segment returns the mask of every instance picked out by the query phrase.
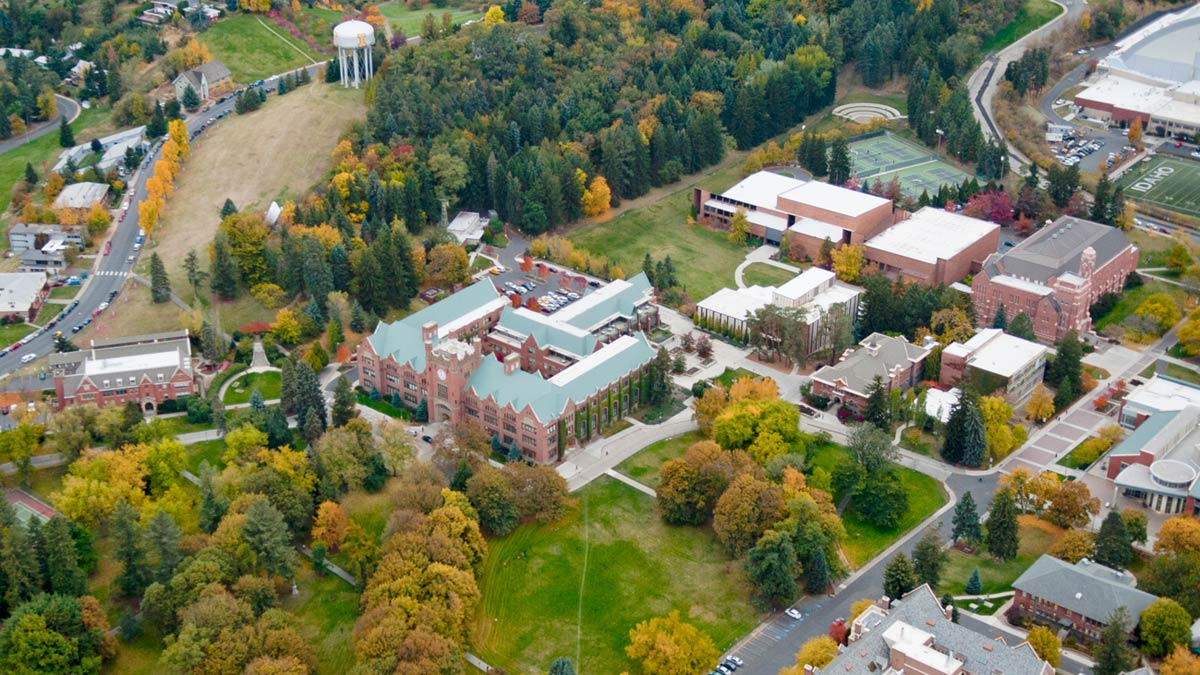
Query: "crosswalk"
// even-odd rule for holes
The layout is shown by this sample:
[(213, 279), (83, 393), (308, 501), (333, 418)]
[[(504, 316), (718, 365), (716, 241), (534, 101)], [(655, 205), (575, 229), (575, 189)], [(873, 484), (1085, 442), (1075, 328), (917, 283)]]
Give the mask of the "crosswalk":
[(129, 271), (117, 270), (103, 270), (96, 272), (96, 276), (105, 276), (126, 277), (129, 275)]

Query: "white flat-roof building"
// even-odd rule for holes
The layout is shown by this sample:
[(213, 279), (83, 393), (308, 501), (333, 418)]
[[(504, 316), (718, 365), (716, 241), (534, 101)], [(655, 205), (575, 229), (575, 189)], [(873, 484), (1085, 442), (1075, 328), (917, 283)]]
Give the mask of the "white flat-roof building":
[(1014, 406), (1024, 402), (1042, 379), (1048, 349), (1043, 345), (1007, 334), (995, 328), (981, 331), (965, 343), (954, 342), (943, 348), (939, 381), (944, 386), (956, 384), (964, 379), (971, 379), (982, 394), (989, 394), (1002, 388), (1007, 398)]
[(103, 201), (110, 187), (105, 183), (80, 182), (65, 186), (54, 201), (53, 206), (54, 210), (67, 209), (76, 209), (85, 210), (90, 209), (92, 205)]
[(920, 283), (949, 284), (959, 281), (980, 267), (983, 261), (998, 249), (1000, 228), (998, 224), (929, 206), (920, 209), (909, 218), (898, 222), (866, 242), (866, 258), (877, 265), (886, 273)]
[(47, 275), (43, 272), (33, 272), (31, 273), (0, 273), (0, 317), (17, 318), (23, 321), (31, 321), (36, 317), (37, 313), (48, 293)]
[(1200, 406), (1200, 387), (1190, 383), (1155, 374), (1141, 385), (1133, 388), (1122, 401), (1119, 421), (1121, 426), (1132, 429), (1138, 426), (1151, 415), (1161, 412), (1177, 412), (1189, 406)]
[(463, 211), (457, 214), (447, 227), (448, 232), (453, 235), (458, 243), (463, 246), (475, 246), (479, 245), (490, 220), (475, 212)]
[(947, 423), (952, 409), (959, 401), (962, 392), (957, 388), (952, 388), (948, 390), (943, 390), (932, 387), (924, 391), (925, 399), (925, 413), (930, 417), (936, 419), (943, 424)]

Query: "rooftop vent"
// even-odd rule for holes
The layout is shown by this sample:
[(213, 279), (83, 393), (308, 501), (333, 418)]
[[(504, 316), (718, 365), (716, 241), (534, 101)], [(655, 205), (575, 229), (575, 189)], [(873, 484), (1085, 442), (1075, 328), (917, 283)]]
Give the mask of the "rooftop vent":
[(1082, 593), (1080, 592), (1076, 592), (1075, 595), (1075, 599), (1077, 599), (1077, 600), (1082, 598)]

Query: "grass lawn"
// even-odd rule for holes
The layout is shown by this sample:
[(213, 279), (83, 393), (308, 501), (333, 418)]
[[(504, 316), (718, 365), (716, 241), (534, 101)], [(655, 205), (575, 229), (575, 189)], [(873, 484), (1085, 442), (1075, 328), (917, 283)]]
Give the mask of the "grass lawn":
[(1097, 332), (1110, 325), (1119, 324), (1129, 317), (1146, 298), (1157, 293), (1166, 293), (1176, 298), (1177, 302), (1182, 303), (1186, 296), (1186, 292), (1183, 288), (1144, 276), (1145, 282), (1142, 286), (1124, 292), (1119, 301), (1109, 313), (1095, 321), (1095, 328)]
[(221, 459), (225, 449), (225, 442), (220, 439), (198, 442), (186, 446), (188, 461), (188, 469), (197, 474), (202, 463), (206, 461), (215, 468), (220, 469), (224, 468), (224, 463)]
[[(931, 477), (908, 468), (898, 466), (897, 470), (901, 484), (908, 496), (909, 508), (894, 529), (882, 529), (866, 523), (850, 508), (843, 514), (843, 522), (847, 535), (841, 546), (843, 552), (852, 565), (857, 569), (937, 510), (948, 500), (939, 482)], [(831, 443), (810, 445), (808, 452), (808, 461), (811, 465), (823, 468), (831, 473), (836, 465), (850, 460), (848, 452), (842, 447)]]
[(18, 341), (35, 330), (33, 326), (22, 323), (17, 324), (12, 324), (0, 325), (0, 346), (7, 346)]
[(659, 471), (662, 464), (672, 459), (682, 456), (691, 445), (705, 439), (699, 431), (694, 431), (649, 445), (616, 467), (617, 471), (626, 475), (652, 488), (656, 488), (660, 480)]
[(756, 262), (749, 265), (743, 270), (743, 281), (746, 286), (756, 285), (765, 286), (778, 286), (783, 284), (795, 277), (797, 273), (765, 263)]
[(1079, 458), (1077, 451), (1083, 444), (1083, 441), (1057, 461), (1058, 465), (1074, 469), (1084, 470), (1093, 462), (1086, 462)]
[[(214, 58), (227, 64), (236, 82), (242, 85), (309, 64), (314, 60), (320, 61), (319, 55), (312, 54), (306, 44), (292, 38), (270, 22), (251, 15), (239, 15), (222, 19), (199, 35), (199, 39), (208, 46)], [(269, 27), (278, 34), (273, 34)]]
[(78, 285), (73, 286), (67, 285), (52, 288), (49, 294), (49, 299), (56, 300), (73, 300), (82, 287)]
[(1064, 531), (1031, 515), (1019, 516), (1020, 544), (1017, 558), (1008, 562), (998, 562), (985, 552), (970, 555), (955, 549), (948, 550), (948, 559), (941, 576), (940, 590), (955, 595), (966, 594), (965, 587), (974, 569), (978, 568), (985, 595), (1009, 590), (1013, 581), (1039, 557), (1050, 549), (1064, 533)]
[[(1194, 384), (1200, 385), (1200, 372), (1174, 363), (1168, 363), (1163, 374), (1168, 377)], [(1154, 375), (1157, 369), (1155, 364), (1151, 364), (1138, 375), (1141, 377), (1148, 378)]]
[(869, 91), (851, 91), (835, 102), (834, 107), (849, 103), (877, 103), (891, 106), (895, 108), (902, 114), (907, 114), (907, 97), (902, 94), (879, 94)]
[(103, 671), (112, 675), (154, 675), (163, 672), (158, 660), (163, 648), (161, 637), (153, 627), (147, 626), (140, 636), (129, 642), (120, 642), (116, 659), (108, 664)]
[(728, 243), (724, 233), (710, 230), (700, 225), (689, 227), (687, 222), (693, 185), (701, 185), (716, 192), (727, 189), (741, 178), (740, 164), (733, 164), (712, 175), (698, 175), (681, 183), (678, 189), (655, 202), (626, 212), (609, 221), (585, 226), (569, 236), (573, 243), (593, 254), (603, 255), (630, 274), (640, 269), (645, 254), (650, 253), (656, 260), (670, 255), (677, 271), (679, 279), (692, 300), (701, 299), (731, 283), (734, 270), (744, 259), (748, 249)]
[(266, 401), (274, 400), (280, 398), (281, 380), (281, 375), (279, 371), (269, 371), (244, 374), (229, 385), (224, 394), (223, 401), (226, 405), (245, 403), (250, 400), (253, 390), (258, 389)]
[(1053, 19), (1062, 11), (1059, 6), (1047, 0), (1025, 0), (1019, 9), (1013, 22), (1001, 29), (981, 46), (981, 53), (987, 54), (1010, 45), (1025, 35)]
[[(39, 138), (0, 154), (0, 184), (6, 187), (0, 194), (0, 212), (7, 211), (11, 198), (11, 188), (16, 182), (23, 180), (25, 164), (30, 162), (43, 181), (48, 170), (53, 167), (63, 149), (58, 145), (59, 135), (55, 130)], [(94, 108), (81, 111), (80, 116), (71, 124), (77, 142), (83, 143), (111, 131), (109, 109)]]
[(33, 322), (35, 325), (43, 327), (60, 314), (64, 306), (56, 304), (47, 304), (42, 307)]
[[(180, 308), (172, 303), (157, 304), (152, 302), (149, 288), (138, 283), (127, 283), (122, 287), (122, 291), (106, 310), (99, 315), (92, 323), (71, 339), (76, 345), (86, 345), (90, 339), (124, 337), (178, 329), (182, 326)], [(72, 315), (77, 321), (83, 318)]]
[(474, 274), (491, 268), (495, 266), (495, 263), (491, 260), (482, 256), (476, 256), (475, 260), (471, 263), (470, 273)]
[(375, 401), (365, 394), (358, 392), (356, 394), (357, 402), (377, 411), (397, 419), (407, 420), (411, 417), (408, 410), (402, 408), (398, 408), (383, 400)]
[(1176, 242), (1172, 237), (1153, 232), (1133, 228), (1126, 233), (1129, 241), (1139, 247), (1139, 256), (1138, 267), (1143, 268), (1156, 268), (1165, 267), (1168, 253)]
[(420, 35), (425, 15), (433, 14), (436, 21), (440, 27), (442, 14), (450, 14), (452, 23), (462, 24), (469, 20), (482, 18), (484, 12), (465, 9), (443, 8), (431, 7), (413, 10), (398, 2), (390, 2), (379, 5), (380, 12), (388, 18), (393, 30), (400, 29), (406, 37), (415, 37)]
[(507, 537), (489, 542), (489, 553), (479, 576), (482, 596), (476, 616), (474, 652), (491, 665), (512, 672), (541, 672), (556, 656), (574, 659), (578, 672), (607, 674), (636, 671), (635, 665), (624, 654), (629, 632), (637, 623), (675, 610), (710, 636), (718, 649), (726, 649), (759, 620), (749, 601), (750, 586), (739, 562), (725, 558), (710, 528), (668, 527), (659, 520), (652, 498), (604, 476), (577, 493), (577, 505), (555, 524), (526, 524)]
[(353, 627), (358, 616), (359, 602), (358, 594), (348, 583), (333, 575), (317, 576), (308, 565), (302, 565), (297, 569), (296, 582), (300, 592), (298, 596), (286, 595), (280, 599), (280, 607), (296, 615), (301, 633), (316, 652), (319, 666), (318, 671), (324, 673), (347, 673), (354, 664), (352, 637)]
[(761, 378), (757, 373), (741, 368), (734, 369), (726, 368), (721, 374), (713, 379), (714, 384), (718, 384), (728, 390), (734, 383), (744, 378), (749, 378), (753, 380)]

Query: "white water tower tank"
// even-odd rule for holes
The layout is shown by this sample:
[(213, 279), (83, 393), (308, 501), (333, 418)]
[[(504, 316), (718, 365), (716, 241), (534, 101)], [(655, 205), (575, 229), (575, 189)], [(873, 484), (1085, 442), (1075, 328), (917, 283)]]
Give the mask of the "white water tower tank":
[(349, 20), (336, 25), (333, 30), (334, 45), (337, 49), (340, 71), (340, 80), (343, 86), (358, 88), (361, 82), (370, 80), (373, 75), (373, 61), (372, 48), (375, 43), (375, 30), (371, 24), (358, 20)]

